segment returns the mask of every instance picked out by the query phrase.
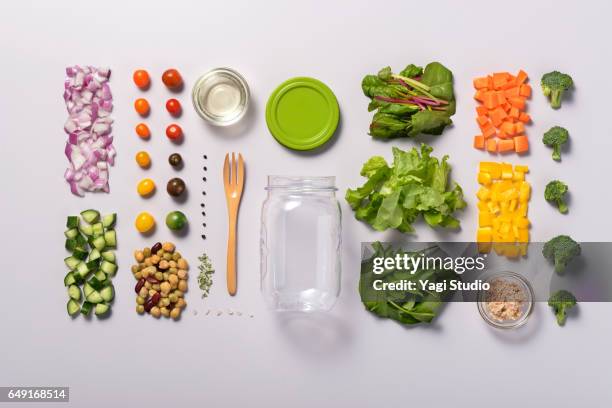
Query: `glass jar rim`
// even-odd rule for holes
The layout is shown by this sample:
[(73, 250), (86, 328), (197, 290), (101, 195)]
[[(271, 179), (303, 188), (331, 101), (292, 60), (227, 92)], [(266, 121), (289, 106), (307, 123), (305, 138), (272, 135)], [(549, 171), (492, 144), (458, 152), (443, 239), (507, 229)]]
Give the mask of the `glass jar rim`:
[(268, 175), (268, 183), (265, 189), (269, 191), (271, 190), (300, 191), (337, 191), (335, 184), (335, 176), (290, 176)]

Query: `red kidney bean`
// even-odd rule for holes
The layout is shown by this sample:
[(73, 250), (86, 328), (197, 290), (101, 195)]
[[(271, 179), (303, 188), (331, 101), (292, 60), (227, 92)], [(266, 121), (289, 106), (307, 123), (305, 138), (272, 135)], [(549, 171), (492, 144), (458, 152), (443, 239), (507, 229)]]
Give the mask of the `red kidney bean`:
[(162, 245), (159, 241), (152, 246), (151, 251), (152, 255), (156, 254), (162, 247)]
[(148, 276), (146, 279), (146, 281), (152, 284), (156, 284), (161, 283), (157, 279), (151, 276)]
[(146, 312), (150, 312), (151, 309), (155, 306), (156, 306), (159, 301), (161, 297), (160, 293), (156, 292), (155, 294), (148, 299), (145, 303), (144, 308)]
[(135, 291), (138, 295), (140, 291), (141, 290), (145, 283), (145, 279), (144, 278), (140, 278), (135, 287)]

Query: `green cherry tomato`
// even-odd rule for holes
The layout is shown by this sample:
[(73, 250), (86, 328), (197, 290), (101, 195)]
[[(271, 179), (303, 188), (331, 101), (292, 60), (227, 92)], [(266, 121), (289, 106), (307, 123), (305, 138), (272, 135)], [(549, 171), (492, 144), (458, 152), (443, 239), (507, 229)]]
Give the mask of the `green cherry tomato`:
[(168, 213), (166, 217), (166, 224), (169, 229), (174, 230), (181, 230), (187, 223), (187, 218), (183, 212), (179, 211), (173, 211)]

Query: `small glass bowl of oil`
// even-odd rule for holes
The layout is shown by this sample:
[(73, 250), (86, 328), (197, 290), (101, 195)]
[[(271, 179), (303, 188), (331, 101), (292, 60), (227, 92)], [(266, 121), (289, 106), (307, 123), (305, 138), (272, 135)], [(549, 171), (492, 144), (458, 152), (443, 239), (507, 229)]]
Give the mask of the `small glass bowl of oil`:
[(248, 86), (244, 78), (237, 72), (229, 68), (216, 68), (202, 75), (196, 82), (193, 88), (192, 97), (194, 108), (201, 117), (212, 125), (221, 126), (228, 126), (236, 123), (244, 116), (248, 108), (250, 95)]

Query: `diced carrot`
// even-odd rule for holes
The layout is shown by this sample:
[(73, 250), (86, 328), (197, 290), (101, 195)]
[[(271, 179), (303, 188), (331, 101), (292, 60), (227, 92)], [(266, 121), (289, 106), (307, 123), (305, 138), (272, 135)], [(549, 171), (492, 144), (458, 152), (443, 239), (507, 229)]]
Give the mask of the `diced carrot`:
[(506, 83), (503, 87), (502, 89), (505, 90), (512, 89), (510, 88), (516, 87), (516, 78), (513, 76), (511, 76), (511, 77)]
[(487, 88), (488, 84), (488, 77), (481, 77), (479, 78), (475, 78), (473, 82), (475, 90), (476, 89), (480, 89)]
[(507, 99), (508, 98), (516, 97), (520, 96), (520, 88), (516, 86), (513, 87), (508, 89), (507, 89), (503, 92)]
[(484, 102), (485, 91), (483, 90), (479, 90), (475, 93), (474, 98), (475, 99), (481, 102)]
[(484, 126), (487, 122), (488, 124), (489, 120), (487, 116), (478, 116), (477, 119), (477, 124), (478, 122), (479, 126)]
[(482, 124), (478, 124), (478, 125), (482, 132), (484, 132), (489, 128), (493, 128), (493, 126), (490, 121), (487, 121), (487, 122), (481, 125)]
[(516, 80), (516, 81), (518, 85), (525, 83), (527, 80), (528, 76), (526, 72), (522, 70), (521, 69), (517, 75)]
[(518, 120), (520, 116), (520, 113), (518, 109), (519, 108), (513, 107), (512, 106), (509, 112), (509, 116), (514, 119), (516, 119)]
[(528, 98), (531, 96), (531, 86), (528, 84), (522, 84), (520, 87), (520, 96), (522, 96)]
[(497, 144), (497, 148), (499, 152), (504, 152), (513, 151), (515, 148), (515, 143), (513, 139), (500, 139)]
[(511, 105), (519, 109), (520, 110), (524, 110), (525, 108), (525, 99), (521, 97), (512, 97), (514, 98), (509, 98), (509, 101)]
[(483, 137), (486, 139), (491, 138), (496, 134), (495, 128), (489, 124), (489, 126), (484, 129), (482, 129), (483, 133)]
[(502, 131), (511, 136), (514, 135), (515, 135), (515, 126), (513, 123), (506, 121), (504, 121), (501, 125), (500, 127), (500, 131)]
[(505, 75), (497, 73), (493, 74), (493, 86), (495, 90), (499, 90), (503, 88), (507, 82), (507, 79)]
[(497, 152), (497, 142), (495, 138), (491, 138), (487, 140), (486, 148), (488, 152)]
[(500, 130), (497, 134), (498, 137), (502, 139), (509, 138), (511, 138), (512, 137), (507, 134), (502, 130)]
[(506, 113), (508, 113), (512, 107), (510, 104), (511, 103), (505, 102), (502, 106), (502, 107)]
[(515, 125), (514, 123), (515, 130), (515, 134), (520, 134), (524, 133), (525, 129), (525, 125), (524, 123), (519, 121)]
[(484, 136), (480, 135), (478, 135), (474, 137), (474, 147), (478, 149), (484, 149), (485, 145), (485, 140)]
[(489, 92), (485, 92), (483, 102), (485, 106), (489, 109), (493, 109), (498, 106), (498, 102), (497, 97), (494, 91), (487, 91)]
[(476, 109), (478, 116), (487, 116), (488, 114), (488, 109), (484, 106), (483, 105), (479, 105)]
[(506, 112), (500, 107), (498, 107), (489, 113), (491, 114), (489, 115), (494, 126), (499, 127), (503, 121), (507, 116)]
[(488, 82), (487, 87), (489, 90), (493, 90), (494, 89), (493, 82), (493, 78), (490, 74), (487, 78)]
[(503, 105), (505, 102), (506, 104), (506, 98), (504, 95), (503, 91), (497, 91), (496, 93), (498, 104), (499, 105)]
[(525, 112), (521, 112), (519, 116), (519, 121), (520, 121), (526, 124), (530, 122), (531, 120), (531, 119), (530, 115)]
[(518, 153), (523, 153), (528, 151), (529, 149), (529, 145), (527, 137), (528, 136), (522, 135), (514, 137), (515, 151)]

